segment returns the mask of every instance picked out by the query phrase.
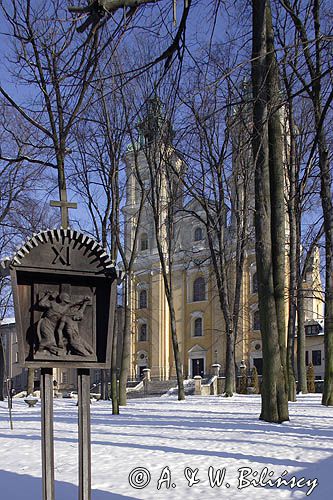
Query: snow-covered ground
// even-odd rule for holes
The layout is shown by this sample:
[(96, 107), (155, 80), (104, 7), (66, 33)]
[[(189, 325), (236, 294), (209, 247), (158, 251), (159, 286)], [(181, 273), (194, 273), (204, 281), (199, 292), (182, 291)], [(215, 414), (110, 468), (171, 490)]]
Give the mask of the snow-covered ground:
[[(120, 416), (112, 416), (109, 402), (97, 402), (92, 405), (92, 468), (93, 500), (130, 499), (207, 499), (212, 498), (270, 500), (307, 498), (306, 493), (313, 489), (309, 499), (331, 500), (333, 496), (333, 409), (320, 406), (320, 395), (299, 396), (297, 403), (290, 403), (290, 422), (281, 425), (269, 424), (259, 421), (260, 396), (238, 396), (228, 399), (221, 397), (188, 397), (185, 402), (179, 402), (173, 397), (152, 398), (130, 401), (127, 407), (123, 408)], [(40, 415), (40, 404), (30, 410), (21, 399), (13, 402), (14, 430), (9, 429), (6, 402), (0, 402), (0, 500), (41, 500)], [(77, 408), (74, 400), (56, 400), (54, 409), (55, 423), (55, 471), (57, 500), (72, 500), (77, 498)], [(274, 487), (252, 486), (238, 488), (261, 476), (264, 485), (269, 478), (268, 474), (264, 479), (265, 470), (272, 475), (270, 479), (274, 481), (286, 471), (285, 479), (302, 480), (292, 490), (289, 486)], [(213, 486), (214, 476), (226, 473), (221, 486)], [(309, 484), (302, 489), (298, 488), (307, 480)], [(144, 488), (134, 488), (145, 484), (150, 483)], [(314, 479), (318, 479), (319, 485), (315, 486)], [(254, 472), (249, 476), (248, 467)]]

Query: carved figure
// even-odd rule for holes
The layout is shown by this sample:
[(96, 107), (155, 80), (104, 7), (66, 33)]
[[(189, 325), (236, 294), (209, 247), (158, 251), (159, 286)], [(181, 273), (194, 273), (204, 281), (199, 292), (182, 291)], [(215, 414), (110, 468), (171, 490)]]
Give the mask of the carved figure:
[(65, 340), (67, 354), (74, 354), (82, 356), (88, 356), (93, 354), (93, 350), (85, 340), (80, 337), (78, 322), (82, 320), (85, 309), (90, 303), (90, 298), (86, 297), (78, 302), (72, 302), (68, 293), (63, 292), (59, 294), (55, 294), (49, 291), (45, 291), (45, 294), (37, 304), (37, 308), (45, 310), (37, 325), (37, 332), (39, 343), (37, 353), (46, 351), (58, 356), (64, 354), (64, 338)]
[(57, 331), (60, 345), (63, 345), (61, 340), (63, 335), (67, 341), (67, 353), (83, 356), (88, 356), (93, 354), (93, 349), (85, 340), (81, 338), (79, 330), (79, 323), (83, 318), (84, 312), (87, 305), (90, 305), (90, 298), (86, 296), (81, 303), (79, 309), (71, 313), (67, 313), (64, 315), (62, 317)]
[(59, 294), (58, 296), (47, 290), (42, 298), (37, 304), (38, 308), (45, 310), (37, 325), (37, 332), (39, 343), (38, 352), (45, 350), (49, 351), (52, 354), (58, 354), (59, 350), (55, 336), (55, 332), (58, 324), (61, 318), (69, 309), (72, 305), (68, 294), (64, 293)]

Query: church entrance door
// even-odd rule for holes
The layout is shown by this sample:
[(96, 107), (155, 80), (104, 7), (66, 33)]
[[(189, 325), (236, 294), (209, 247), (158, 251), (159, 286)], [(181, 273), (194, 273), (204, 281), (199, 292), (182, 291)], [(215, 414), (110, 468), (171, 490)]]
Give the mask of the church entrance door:
[(192, 377), (199, 375), (202, 377), (204, 376), (204, 359), (202, 358), (196, 358), (192, 359)]
[(139, 366), (139, 380), (143, 380), (144, 376), (143, 370), (147, 368), (146, 364), (145, 366)]
[(254, 358), (253, 361), (253, 363), (257, 370), (258, 374), (258, 375), (262, 375), (263, 369), (263, 358)]

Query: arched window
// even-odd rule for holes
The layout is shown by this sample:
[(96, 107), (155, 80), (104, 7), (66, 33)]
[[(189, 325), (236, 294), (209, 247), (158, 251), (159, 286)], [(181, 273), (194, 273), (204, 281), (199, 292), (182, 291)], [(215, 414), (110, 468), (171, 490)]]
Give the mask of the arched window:
[(195, 337), (204, 335), (203, 334), (203, 330), (202, 328), (203, 324), (202, 319), (203, 318), (199, 317), (195, 319), (194, 324), (194, 335)]
[(258, 310), (253, 313), (253, 323), (252, 328), (253, 326), (253, 330), (260, 330), (260, 317), (259, 310)]
[(147, 333), (147, 324), (145, 323), (143, 323), (139, 325), (139, 339), (137, 339), (141, 342), (143, 342), (147, 341), (148, 336)]
[(200, 301), (204, 301), (206, 297), (205, 296), (205, 281), (203, 277), (199, 277), (197, 278), (196, 278), (193, 284), (193, 301), (195, 302)]
[(139, 292), (139, 309), (142, 309), (147, 308), (147, 290), (144, 289)]
[(143, 251), (148, 250), (148, 237), (147, 233), (142, 233), (140, 237), (140, 251)]
[(202, 241), (203, 239), (203, 231), (201, 227), (197, 227), (195, 230), (194, 235), (194, 241)]
[(258, 291), (258, 285), (257, 276), (257, 272), (255, 272), (252, 277), (252, 293), (257, 293)]

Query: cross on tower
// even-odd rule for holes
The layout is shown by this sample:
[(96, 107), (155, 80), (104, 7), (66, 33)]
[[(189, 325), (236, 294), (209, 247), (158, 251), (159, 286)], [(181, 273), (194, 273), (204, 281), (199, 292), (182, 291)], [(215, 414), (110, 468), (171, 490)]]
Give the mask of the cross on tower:
[(67, 201), (67, 195), (66, 191), (62, 190), (61, 192), (60, 201), (50, 201), (50, 206), (55, 207), (60, 207), (61, 213), (61, 224), (64, 229), (67, 229), (69, 226), (69, 219), (68, 212), (69, 208), (74, 209), (78, 208), (77, 207), (77, 203), (72, 203)]

